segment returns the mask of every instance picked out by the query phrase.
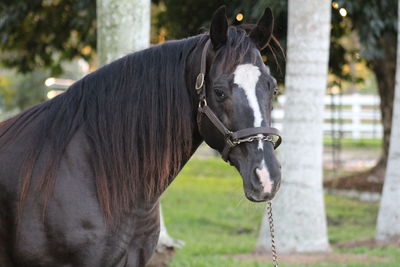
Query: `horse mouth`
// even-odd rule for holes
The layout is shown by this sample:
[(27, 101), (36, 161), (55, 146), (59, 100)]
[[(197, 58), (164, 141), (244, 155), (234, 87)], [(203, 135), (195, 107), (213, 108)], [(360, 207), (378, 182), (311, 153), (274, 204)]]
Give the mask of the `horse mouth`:
[(280, 187), (280, 181), (279, 181), (272, 183), (272, 188), (271, 192), (265, 192), (261, 189), (263, 188), (261, 185), (256, 188), (258, 189), (254, 189), (252, 188), (250, 189), (246, 189), (245, 187), (245, 195), (247, 199), (253, 202), (264, 202), (271, 201), (275, 196)]
[(245, 193), (246, 198), (251, 201), (254, 202), (265, 202), (269, 201), (273, 199), (275, 195), (275, 193)]

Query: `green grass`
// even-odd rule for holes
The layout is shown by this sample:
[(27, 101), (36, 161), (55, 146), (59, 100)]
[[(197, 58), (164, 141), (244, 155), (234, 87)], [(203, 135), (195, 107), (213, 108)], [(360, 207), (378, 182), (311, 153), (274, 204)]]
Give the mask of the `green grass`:
[[(370, 148), (372, 149), (381, 148), (382, 144), (382, 139), (366, 139), (354, 140), (350, 138), (342, 138), (340, 141), (341, 146), (344, 148)], [(332, 138), (326, 137), (324, 139), (324, 145), (327, 146), (331, 146), (333, 141)]]
[[(230, 266), (245, 267), (272, 266), (262, 262), (247, 262), (230, 259), (227, 255), (234, 254), (249, 253), (255, 246), (265, 204), (250, 203), (244, 196), (241, 178), (233, 168), (219, 159), (210, 159), (204, 160), (194, 159), (189, 162), (163, 196), (162, 201), (166, 224), (170, 235), (178, 239), (184, 240), (186, 244), (168, 264), (172, 267), (215, 267)], [(329, 228), (329, 237), (331, 244), (362, 238), (374, 236), (375, 220), (378, 208), (378, 204), (365, 203), (327, 194), (326, 203)], [(378, 266), (392, 267), (399, 266), (400, 252), (397, 248), (379, 249), (372, 250), (362, 247), (358, 247), (350, 250), (342, 250), (347, 253), (359, 253), (386, 257), (391, 261)], [(337, 264), (328, 264), (326, 265), (307, 265), (314, 267), (336, 267), (340, 266), (365, 267), (375, 267), (379, 265), (358, 264), (341, 265)]]
[(364, 203), (343, 197), (331, 195), (326, 195), (325, 200), (328, 224), (329, 226), (328, 231), (329, 239), (331, 243), (343, 242), (361, 238), (374, 237), (376, 215), (378, 211), (378, 203)]

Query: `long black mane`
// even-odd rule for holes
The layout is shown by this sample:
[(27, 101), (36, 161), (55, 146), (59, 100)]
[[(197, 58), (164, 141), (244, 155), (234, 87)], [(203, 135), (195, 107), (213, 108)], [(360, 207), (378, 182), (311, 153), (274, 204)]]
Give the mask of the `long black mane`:
[(188, 56), (200, 40), (207, 37), (203, 35), (179, 41), (173, 41), (128, 55), (105, 66), (77, 81), (63, 94), (51, 100), (30, 109), (2, 123), (0, 129), (0, 146), (8, 142), (32, 120), (41, 114), (41, 135), (27, 154), (23, 176), (22, 190), (19, 203), (23, 203), (29, 190), (31, 176), (35, 165), (44, 147), (48, 146), (51, 151), (48, 164), (37, 190), (45, 190), (47, 202), (62, 155), (73, 136), (79, 129), (83, 130), (89, 141), (93, 153), (89, 158), (96, 180), (97, 193), (101, 208), (108, 219), (117, 218), (129, 209), (137, 197), (148, 198), (155, 194), (159, 194), (167, 187), (169, 179), (180, 169), (182, 160), (188, 157), (191, 150), (194, 122), (192, 99), (185, 80), (185, 72)]
[[(56, 172), (67, 146), (78, 130), (82, 130), (89, 142), (91, 153), (88, 157), (96, 182), (97, 194), (101, 208), (108, 221), (118, 221), (125, 212), (139, 199), (147, 200), (162, 193), (181, 167), (182, 162), (189, 157), (192, 150), (193, 135), (196, 130), (192, 87), (188, 85), (187, 76), (196, 77), (197, 73), (192, 73), (196, 68), (187, 64), (199, 64), (199, 62), (190, 62), (189, 57), (193, 51), (201, 51), (201, 47), (209, 38), (208, 34), (201, 35), (178, 41), (172, 41), (128, 55), (109, 64), (86, 76), (72, 85), (66, 92), (49, 101), (33, 107), (0, 124), (0, 149), (14, 140), (17, 134), (23, 131), (30, 122), (40, 120), (40, 129), (35, 130), (35, 141), (27, 150), (22, 173), (23, 177), (20, 196), (20, 213), (31, 186), (31, 179), (38, 159), (44, 155), (47, 163), (40, 176), (40, 182), (35, 188), (38, 193), (44, 191), (45, 208), (55, 182)], [(252, 46), (244, 30), (231, 26), (228, 31), (228, 41), (226, 47), (214, 56), (224, 64), (232, 67), (238, 63)]]

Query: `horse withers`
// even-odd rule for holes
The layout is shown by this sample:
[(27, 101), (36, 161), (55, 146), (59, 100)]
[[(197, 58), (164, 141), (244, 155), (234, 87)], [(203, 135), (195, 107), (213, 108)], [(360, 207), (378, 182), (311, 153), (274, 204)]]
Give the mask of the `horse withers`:
[(64, 93), (53, 99), (31, 108), (0, 124), (0, 267), (28, 266), (35, 267), (73, 266), (78, 267), (145, 266), (155, 248), (159, 233), (159, 197), (203, 141), (221, 153), (223, 158), (237, 168), (242, 176), (245, 195), (250, 201), (267, 201), (273, 198), (280, 185), (280, 166), (272, 152), (281, 142), (276, 129), (270, 127), (272, 100), (277, 85), (263, 64), (260, 51), (267, 46), (272, 36), (273, 20), (271, 9), (267, 10), (249, 34), (240, 27), (228, 27), (224, 6), (214, 13), (209, 32), (179, 41), (172, 41), (128, 55), (105, 66), (79, 80)]

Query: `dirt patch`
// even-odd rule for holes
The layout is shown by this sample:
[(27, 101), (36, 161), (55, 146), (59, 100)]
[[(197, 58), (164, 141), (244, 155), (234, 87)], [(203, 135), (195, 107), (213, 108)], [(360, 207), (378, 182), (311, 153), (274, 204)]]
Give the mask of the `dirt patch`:
[(331, 179), (324, 181), (324, 187), (329, 189), (352, 190), (362, 191), (369, 192), (375, 192), (379, 193), (382, 191), (385, 172), (385, 168), (378, 165), (374, 168), (370, 170), (341, 178), (337, 178)]
[[(338, 167), (343, 170), (354, 172), (361, 172), (374, 167), (378, 162), (381, 153), (381, 149), (360, 147), (361, 148), (343, 148), (338, 156), (339, 162), (333, 162), (332, 147), (330, 146), (324, 146), (324, 152), (323, 157), (324, 161), (324, 168), (329, 169), (333, 169), (334, 167)], [(339, 164), (339, 166), (336, 165)]]
[[(304, 265), (317, 264), (346, 264), (357, 263), (380, 264), (389, 262), (388, 258), (380, 256), (372, 256), (361, 254), (337, 253), (306, 253), (278, 254), (279, 263), (288, 264)], [(343, 249), (348, 249), (362, 246), (370, 249), (379, 248), (384, 248), (390, 246), (394, 246), (400, 248), (400, 236), (386, 241), (377, 241), (373, 238), (369, 238), (356, 240), (335, 244), (335, 247)], [(272, 262), (272, 257), (270, 253), (250, 253), (246, 254), (230, 255), (229, 257), (242, 261), (254, 262), (254, 261), (270, 263)]]
[(160, 252), (156, 251), (152, 256), (146, 267), (165, 267), (167, 266), (167, 262), (173, 257), (175, 256), (176, 252), (173, 248), (167, 248)]
[[(376, 264), (388, 262), (390, 260), (384, 257), (372, 256), (357, 254), (335, 253), (305, 253), (303, 254), (279, 254), (278, 257), (279, 263), (286, 264), (306, 265), (313, 264), (331, 264), (338, 263), (342, 264), (357, 263), (363, 263)], [(254, 253), (245, 254), (233, 255), (231, 257), (238, 260), (243, 261), (251, 261), (272, 262), (271, 255), (269, 254)]]
[(386, 241), (378, 241), (373, 238), (369, 238), (356, 240), (340, 243), (336, 244), (335, 247), (342, 248), (351, 248), (363, 246), (363, 247), (367, 247), (371, 249), (378, 248), (384, 248), (390, 246), (394, 246), (400, 248), (400, 237), (396, 237)]

